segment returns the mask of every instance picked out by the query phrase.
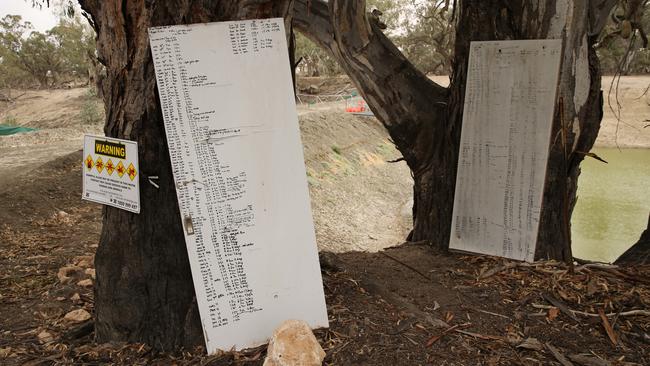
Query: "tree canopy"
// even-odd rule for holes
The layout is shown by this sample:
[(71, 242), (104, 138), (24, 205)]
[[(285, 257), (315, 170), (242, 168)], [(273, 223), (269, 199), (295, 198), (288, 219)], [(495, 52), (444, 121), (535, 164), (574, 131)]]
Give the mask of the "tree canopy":
[[(374, 20), (390, 39), (418, 69), (427, 74), (447, 74), (451, 72), (451, 58), (454, 39), (453, 6), (449, 0), (424, 1), (402, 0), (373, 0), (367, 2), (367, 8)], [(343, 71), (332, 57), (326, 52), (302, 35), (298, 33), (296, 54), (297, 58), (303, 57), (302, 72), (310, 76), (339, 74)]]
[(57, 25), (44, 33), (35, 31), (31, 23), (23, 20), (20, 15), (6, 15), (0, 22), (0, 85), (6, 87), (29, 86), (37, 83), (42, 87), (48, 85), (48, 70), (52, 82), (71, 79), (76, 76), (87, 77), (89, 57), (95, 53), (94, 35), (93, 31), (79, 16), (70, 18), (65, 16), (61, 16)]
[[(455, 31), (454, 13), (454, 2), (447, 0), (424, 1), (420, 0), (374, 0), (367, 2), (367, 11), (377, 9), (373, 15), (381, 22), (385, 34), (418, 69), (426, 74), (450, 74)], [(613, 74), (619, 71), (624, 74), (644, 73), (650, 71), (650, 52), (647, 48), (646, 30), (650, 28), (650, 14), (645, 10), (650, 6), (647, 0), (617, 1), (616, 8), (608, 19), (596, 45), (597, 52), (601, 62), (602, 71), (606, 74)], [(307, 38), (299, 34), (296, 53), (298, 58), (303, 57), (304, 64), (301, 71), (312, 76), (320, 74), (329, 75), (343, 72), (333, 59), (323, 50), (316, 46)]]

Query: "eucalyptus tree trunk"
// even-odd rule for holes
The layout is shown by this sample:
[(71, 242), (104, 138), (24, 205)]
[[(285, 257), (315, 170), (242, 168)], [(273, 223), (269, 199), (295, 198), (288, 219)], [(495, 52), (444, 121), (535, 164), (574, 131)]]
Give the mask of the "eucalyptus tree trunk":
[(647, 228), (642, 233), (637, 243), (636, 243), (622, 254), (613, 264), (627, 266), (646, 265), (650, 264), (650, 216), (649, 214)]
[[(95, 329), (98, 342), (116, 341), (143, 342), (164, 350), (203, 343), (203, 337), (181, 224), (162, 118), (147, 30), (150, 26), (157, 26), (271, 17), (285, 17), (286, 29), (290, 30), (290, 0), (273, 1), (269, 0), (174, 0), (156, 1), (134, 0), (80, 0), (83, 10), (88, 13), (97, 35), (97, 47), (100, 61), (106, 68), (106, 77), (103, 84), (106, 118), (104, 131), (107, 136), (138, 141), (139, 147), (141, 202), (141, 214), (136, 214), (110, 207), (104, 207), (102, 234), (96, 255), (95, 314)], [(158, 176), (159, 189), (148, 183), (148, 176)]]
[(456, 25), (455, 52), (450, 86), (445, 88), (434, 83), (414, 67), (387, 38), (373, 19), (368, 17), (363, 0), (295, 0), (294, 27), (326, 50), (338, 61), (357, 87), (378, 119), (383, 123), (411, 170), (414, 181), (413, 229), (408, 239), (414, 241), (428, 240), (434, 247), (447, 248), (450, 232), (469, 50), (471, 41), (537, 39), (563, 39), (563, 52), (560, 81), (553, 130), (554, 137), (562, 130), (564, 138), (552, 138), (541, 216), (536, 257), (571, 261), (569, 218), (575, 203), (579, 164), (594, 144), (602, 116), (601, 76), (598, 61), (592, 46), (599, 31), (613, 4), (611, 0), (590, 1), (586, 0), (458, 0), (455, 9)]

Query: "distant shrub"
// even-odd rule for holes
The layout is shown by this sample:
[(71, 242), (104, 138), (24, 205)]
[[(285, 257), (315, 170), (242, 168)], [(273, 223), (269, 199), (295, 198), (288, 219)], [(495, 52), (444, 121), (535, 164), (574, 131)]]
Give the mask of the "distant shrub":
[(98, 97), (96, 89), (93, 87), (91, 87), (87, 90), (86, 94), (88, 98), (96, 98)]
[(82, 124), (90, 125), (97, 124), (101, 122), (103, 117), (97, 105), (95, 98), (91, 97), (86, 99), (83, 104), (79, 113), (79, 118)]

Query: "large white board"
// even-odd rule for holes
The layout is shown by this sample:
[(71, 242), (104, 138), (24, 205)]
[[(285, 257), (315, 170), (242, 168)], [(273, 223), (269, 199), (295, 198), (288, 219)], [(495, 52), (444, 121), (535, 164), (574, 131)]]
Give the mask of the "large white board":
[(149, 35), (181, 216), (208, 353), (218, 350), (240, 349), (264, 344), (278, 325), (286, 319), (303, 319), (313, 327), (327, 327), (328, 323), (293, 91), (283, 19), (270, 19), (150, 28)]
[(459, 158), (450, 241), (450, 249), (500, 256), (520, 260), (533, 261), (538, 230), (560, 65), (561, 40), (524, 40), (511, 41), (471, 42)]

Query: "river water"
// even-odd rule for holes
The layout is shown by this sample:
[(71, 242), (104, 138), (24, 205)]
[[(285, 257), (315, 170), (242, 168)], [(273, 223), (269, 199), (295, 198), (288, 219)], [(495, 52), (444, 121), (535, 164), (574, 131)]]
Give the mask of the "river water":
[(578, 199), (572, 218), (573, 255), (578, 258), (607, 262), (611, 262), (638, 240), (641, 233), (647, 226), (650, 209), (650, 149), (633, 149), (597, 148), (592, 151), (609, 163), (605, 164), (589, 157), (582, 163), (582, 171), (578, 183)]

